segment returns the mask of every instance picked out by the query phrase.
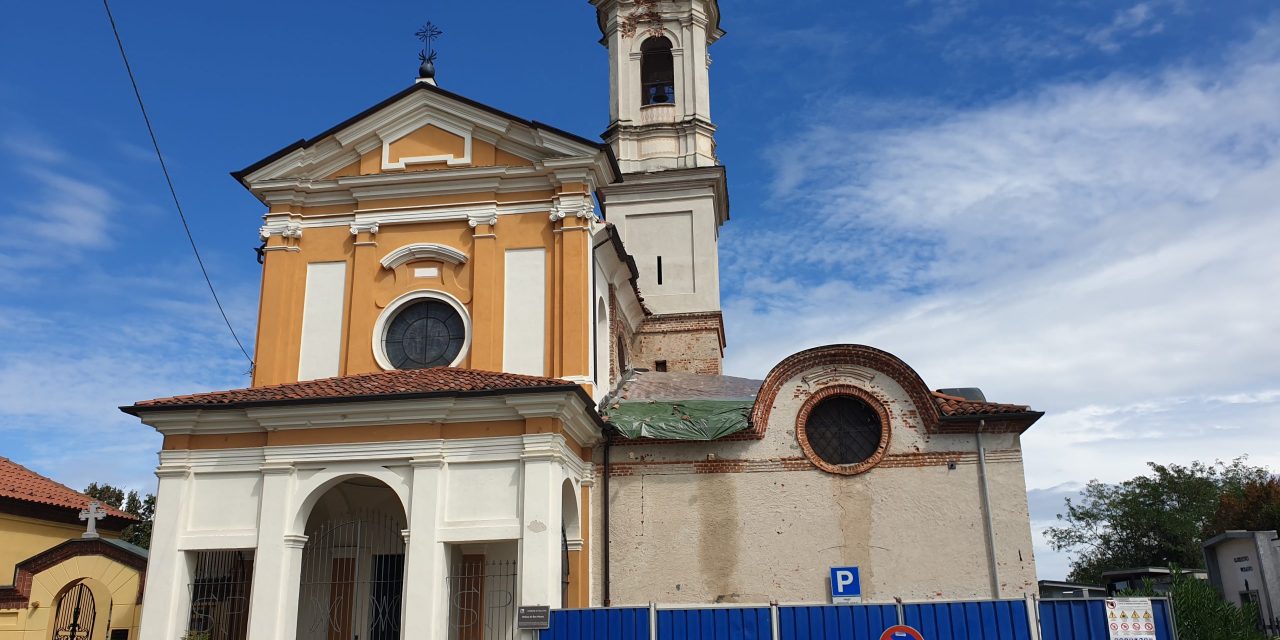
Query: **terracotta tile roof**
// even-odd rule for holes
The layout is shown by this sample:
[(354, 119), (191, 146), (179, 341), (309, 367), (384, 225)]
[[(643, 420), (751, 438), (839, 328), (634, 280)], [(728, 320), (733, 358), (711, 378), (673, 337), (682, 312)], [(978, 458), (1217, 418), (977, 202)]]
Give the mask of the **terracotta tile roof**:
[(932, 394), (942, 416), (946, 417), (959, 416), (974, 416), (1027, 413), (1031, 412), (1030, 407), (1025, 405), (1007, 404), (975, 401), (934, 391)]
[(382, 398), (387, 396), (460, 395), (475, 393), (539, 389), (582, 389), (571, 382), (559, 379), (458, 368), (441, 367), (427, 369), (386, 371), (268, 386), (195, 394), (141, 401), (121, 409), (130, 414), (146, 409), (185, 408), (255, 405), (330, 400)]
[[(78, 511), (87, 507), (92, 498), (31, 470), (7, 458), (0, 457), (0, 497), (26, 502), (54, 506)], [(108, 515), (133, 521), (139, 519), (135, 516), (104, 504), (102, 507)]]

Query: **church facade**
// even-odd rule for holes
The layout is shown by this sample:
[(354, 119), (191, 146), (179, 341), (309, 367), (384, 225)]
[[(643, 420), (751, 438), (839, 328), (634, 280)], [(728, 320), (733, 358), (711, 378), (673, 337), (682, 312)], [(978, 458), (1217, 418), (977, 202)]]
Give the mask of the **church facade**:
[(265, 205), (262, 285), (253, 382), (250, 388), (149, 400), (122, 408), (164, 435), (141, 639), (510, 638), (516, 605), (583, 607), (621, 604), (825, 601), (827, 567), (860, 565), (867, 600), (1021, 597), (1036, 585), (1019, 438), (1041, 415), (1024, 406), (990, 403), (973, 390), (934, 391), (901, 359), (868, 346), (832, 344), (785, 357), (763, 381), (723, 376), (724, 326), (720, 310), (718, 240), (729, 215), (726, 172), (716, 157), (710, 106), (709, 47), (723, 34), (716, 0), (593, 0), (610, 65), (611, 123), (600, 143), (490, 107), (443, 89), (430, 76), (324, 132), (289, 146), (233, 175)]

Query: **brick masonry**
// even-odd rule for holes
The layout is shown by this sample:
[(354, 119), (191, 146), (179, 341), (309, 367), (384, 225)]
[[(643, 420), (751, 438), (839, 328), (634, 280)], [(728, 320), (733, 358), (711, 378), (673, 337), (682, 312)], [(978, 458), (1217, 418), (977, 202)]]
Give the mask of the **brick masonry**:
[[(806, 456), (760, 459), (721, 459), (664, 461), (646, 460), (614, 462), (610, 466), (610, 477), (629, 477), (647, 475), (681, 475), (735, 473), (761, 473), (807, 471), (819, 469)], [(953, 462), (956, 466), (976, 465), (979, 459), (977, 453), (972, 451), (936, 451), (923, 453), (886, 454), (875, 467), (879, 469), (945, 466)], [(987, 460), (990, 464), (1015, 462), (1020, 463), (1022, 458), (1021, 449), (1001, 449), (987, 451)], [(596, 476), (603, 476), (603, 470), (601, 465), (596, 465)]]
[(650, 316), (642, 323), (633, 339), (632, 367), (656, 370), (658, 361), (666, 361), (667, 371), (677, 371), (711, 375), (721, 375), (723, 371), (722, 363), (723, 349), (725, 345), (723, 320), (720, 312), (675, 314)]

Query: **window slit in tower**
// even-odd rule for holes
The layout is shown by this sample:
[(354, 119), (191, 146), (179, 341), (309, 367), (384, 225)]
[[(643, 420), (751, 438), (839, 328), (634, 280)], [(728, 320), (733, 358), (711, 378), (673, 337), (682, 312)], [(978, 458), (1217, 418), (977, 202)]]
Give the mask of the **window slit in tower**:
[(662, 257), (657, 255), (657, 284), (662, 286), (663, 282), (663, 274)]

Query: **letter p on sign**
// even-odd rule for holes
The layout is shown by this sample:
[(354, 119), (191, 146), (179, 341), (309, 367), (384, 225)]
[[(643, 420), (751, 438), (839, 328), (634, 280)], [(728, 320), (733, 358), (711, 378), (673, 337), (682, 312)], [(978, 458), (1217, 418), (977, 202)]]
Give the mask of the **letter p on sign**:
[(830, 582), (832, 602), (838, 603), (860, 602), (861, 588), (858, 567), (831, 567), (830, 572)]

